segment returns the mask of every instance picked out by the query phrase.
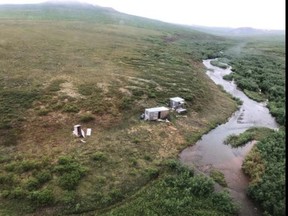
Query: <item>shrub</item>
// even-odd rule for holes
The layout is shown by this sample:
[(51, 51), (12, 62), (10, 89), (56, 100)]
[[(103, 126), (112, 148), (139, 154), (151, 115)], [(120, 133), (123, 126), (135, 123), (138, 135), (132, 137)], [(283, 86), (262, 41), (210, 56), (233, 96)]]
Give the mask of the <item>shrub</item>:
[(12, 190), (8, 193), (5, 196), (9, 198), (10, 199), (21, 199), (26, 198), (28, 193), (26, 192), (28, 191), (26, 191), (20, 187), (16, 187), (16, 188)]
[(98, 151), (100, 152), (96, 152), (92, 155), (91, 159), (92, 157), (92, 160), (97, 161), (106, 161), (107, 159), (106, 155), (102, 152)]
[(253, 132), (244, 132), (237, 136), (238, 135), (229, 135), (227, 138), (224, 142), (227, 146), (229, 144), (233, 147), (237, 147), (242, 146), (249, 142), (253, 140), (255, 136), (255, 133)]
[(23, 172), (26, 172), (31, 170), (40, 168), (41, 164), (34, 160), (25, 160), (23, 161), (22, 161), (20, 165), (19, 170)]
[(17, 183), (17, 180), (14, 174), (9, 173), (7, 174), (0, 174), (0, 183), (1, 187), (5, 185), (6, 186), (11, 186)]
[(80, 109), (75, 105), (71, 104), (67, 104), (63, 107), (63, 111), (66, 112), (72, 112), (76, 113), (80, 111)]
[(213, 181), (209, 178), (206, 177), (202, 175), (197, 175), (193, 177), (189, 183), (189, 185), (191, 193), (197, 196), (200, 196), (205, 197), (211, 195), (214, 190), (214, 185)]
[(31, 179), (29, 179), (26, 184), (26, 186), (27, 190), (32, 191), (32, 190), (36, 190), (40, 187), (40, 183), (37, 179), (33, 178)]
[(95, 117), (91, 114), (85, 114), (80, 117), (80, 122), (86, 123), (91, 121), (95, 120)]
[(79, 183), (81, 179), (85, 174), (87, 170), (79, 164), (76, 160), (66, 156), (67, 157), (60, 157), (58, 161), (58, 165), (56, 166), (54, 170), (59, 174), (61, 175), (59, 178), (58, 182), (60, 187), (67, 190), (72, 190), (76, 189), (76, 188)]
[(152, 161), (153, 160), (151, 156), (147, 154), (145, 154), (144, 157), (145, 160), (148, 161)]
[(28, 198), (31, 202), (37, 206), (47, 206), (53, 204), (55, 200), (54, 196), (52, 191), (48, 189), (44, 189), (39, 191), (34, 191), (29, 194)]
[(63, 195), (61, 196), (60, 201), (66, 205), (70, 205), (71, 206), (75, 205), (76, 201), (76, 192), (74, 191), (65, 191)]
[(68, 190), (75, 190), (78, 185), (79, 182), (81, 178), (82, 177), (80, 172), (76, 171), (74, 171), (72, 172), (66, 173), (61, 176), (60, 176), (59, 180), (59, 184), (61, 188)]
[(234, 205), (231, 198), (228, 193), (229, 192), (223, 191), (222, 191), (218, 193), (214, 193), (212, 196), (212, 202), (213, 202), (215, 207), (221, 211), (232, 214), (236, 214), (236, 213), (238, 210), (238, 206)]
[(52, 82), (50, 84), (46, 89), (48, 91), (52, 92), (56, 92), (60, 90), (61, 90), (61, 89), (60, 85), (66, 81), (62, 79), (58, 79), (60, 80), (55, 80)]
[(51, 180), (52, 178), (52, 176), (50, 172), (48, 171), (44, 171), (46, 170), (42, 171), (36, 175), (36, 178), (39, 182), (40, 183), (42, 184), (47, 182)]
[(215, 169), (211, 170), (210, 175), (211, 178), (220, 185), (224, 187), (227, 187), (227, 183), (226, 183), (224, 174), (217, 170), (213, 170)]
[(37, 114), (40, 116), (44, 116), (46, 115), (51, 111), (47, 109), (42, 109), (40, 110), (39, 110)]
[(159, 175), (159, 170), (155, 168), (147, 168), (145, 171), (147, 176), (151, 179), (154, 179), (158, 177)]

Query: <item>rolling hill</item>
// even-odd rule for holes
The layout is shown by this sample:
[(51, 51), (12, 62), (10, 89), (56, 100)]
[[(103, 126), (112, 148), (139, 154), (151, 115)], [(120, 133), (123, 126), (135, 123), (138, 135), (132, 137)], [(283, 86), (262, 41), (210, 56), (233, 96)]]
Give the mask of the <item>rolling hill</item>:
[[(188, 206), (190, 213), (221, 215), (232, 215), (237, 211), (226, 193), (219, 194), (213, 191), (213, 182), (205, 177), (194, 177), (193, 173), (180, 165), (175, 160), (179, 151), (199, 139), (201, 135), (227, 119), (237, 107), (236, 102), (209, 79), (202, 64), (202, 59), (217, 57), (224, 50), (234, 46), (237, 41), (207, 34), (189, 28), (123, 14), (108, 8), (97, 7), (85, 4), (39, 4), (37, 5), (0, 5), (0, 109), (1, 113), (0, 120), (0, 214), (5, 215), (31, 214), (37, 215), (78, 214), (105, 214), (138, 197), (151, 201), (150, 205), (157, 206), (157, 198), (150, 198), (150, 191), (159, 192), (156, 185), (173, 184), (166, 187), (178, 193), (161, 195), (168, 206), (164, 209), (174, 209), (172, 197), (183, 196), (198, 201)], [(186, 118), (179, 118), (175, 113), (171, 113), (169, 123), (143, 121), (138, 118), (145, 108), (166, 105), (169, 97), (181, 96), (186, 100), (188, 112)], [(187, 183), (195, 182), (211, 196), (196, 192), (188, 195), (182, 189), (178, 175)], [(92, 136), (85, 138), (85, 143), (72, 135), (73, 126), (80, 123), (84, 129), (92, 128)]]

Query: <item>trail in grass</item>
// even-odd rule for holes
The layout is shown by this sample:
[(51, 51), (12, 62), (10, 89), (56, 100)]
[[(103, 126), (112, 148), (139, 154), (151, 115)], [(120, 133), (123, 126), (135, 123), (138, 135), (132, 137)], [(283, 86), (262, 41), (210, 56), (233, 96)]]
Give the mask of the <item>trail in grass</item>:
[(234, 199), (240, 205), (240, 215), (247, 216), (261, 215), (260, 210), (252, 202), (246, 194), (246, 190), (248, 186), (248, 179), (244, 174), (241, 168), (242, 163), (245, 156), (253, 146), (252, 142), (247, 144), (243, 147), (236, 148), (232, 148), (224, 143), (225, 138), (230, 135), (233, 134), (237, 135), (252, 127), (266, 127), (274, 129), (279, 128), (274, 118), (270, 114), (268, 109), (265, 104), (256, 102), (247, 97), (243, 92), (239, 90), (233, 81), (227, 81), (222, 78), (225, 75), (231, 73), (231, 68), (223, 69), (210, 65), (210, 60), (204, 60), (203, 63), (206, 67), (208, 69), (207, 74), (215, 83), (223, 86), (224, 90), (228, 92), (235, 97), (240, 98), (243, 102), (240, 108), (230, 118), (227, 123), (223, 124), (212, 130), (201, 138), (196, 144), (183, 150), (180, 154), (180, 159), (183, 164), (194, 167), (203, 172), (208, 174), (212, 168), (220, 170), (225, 176), (229, 191)]

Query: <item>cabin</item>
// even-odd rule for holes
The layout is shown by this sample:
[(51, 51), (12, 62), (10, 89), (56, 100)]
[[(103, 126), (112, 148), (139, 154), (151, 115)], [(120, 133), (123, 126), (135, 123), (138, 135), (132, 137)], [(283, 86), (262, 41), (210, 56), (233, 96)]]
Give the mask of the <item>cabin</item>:
[(180, 114), (185, 113), (188, 111), (184, 108), (185, 100), (183, 98), (179, 97), (172, 97), (174, 98), (170, 98), (169, 105), (172, 109), (176, 110), (176, 112)]
[(179, 97), (172, 97), (174, 98), (170, 98), (170, 100), (169, 104), (171, 108), (175, 109), (175, 110), (179, 108), (183, 108), (185, 101), (183, 98)]
[(165, 107), (155, 107), (153, 108), (149, 108), (145, 109), (144, 118), (146, 120), (153, 120), (164, 119), (168, 117), (169, 113), (169, 108)]

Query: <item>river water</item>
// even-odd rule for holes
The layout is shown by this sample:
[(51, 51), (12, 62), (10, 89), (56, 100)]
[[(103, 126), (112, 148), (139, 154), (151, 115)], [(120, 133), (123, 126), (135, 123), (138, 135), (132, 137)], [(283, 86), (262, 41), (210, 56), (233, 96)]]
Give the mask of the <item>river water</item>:
[(207, 173), (213, 168), (214, 168), (222, 172), (225, 176), (229, 191), (232, 197), (240, 206), (240, 216), (253, 216), (262, 215), (260, 211), (246, 195), (246, 190), (248, 186), (248, 179), (241, 169), (242, 162), (246, 154), (250, 151), (254, 144), (252, 141), (244, 146), (245, 147), (233, 148), (223, 143), (226, 137), (232, 134), (236, 134), (237, 135), (252, 127), (266, 127), (277, 130), (278, 126), (274, 119), (270, 114), (268, 109), (264, 103), (259, 103), (250, 99), (241, 91), (237, 87), (233, 81), (227, 81), (222, 78), (225, 75), (231, 73), (231, 67), (223, 69), (211, 65), (209, 60), (204, 60), (203, 63), (207, 69), (207, 74), (215, 83), (223, 86), (224, 90), (228, 92), (235, 97), (240, 98), (243, 102), (239, 110), (235, 112), (225, 124), (220, 125), (206, 134), (194, 145), (183, 150), (179, 155), (180, 161), (184, 164), (194, 168), (199, 171)]

